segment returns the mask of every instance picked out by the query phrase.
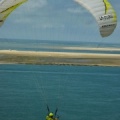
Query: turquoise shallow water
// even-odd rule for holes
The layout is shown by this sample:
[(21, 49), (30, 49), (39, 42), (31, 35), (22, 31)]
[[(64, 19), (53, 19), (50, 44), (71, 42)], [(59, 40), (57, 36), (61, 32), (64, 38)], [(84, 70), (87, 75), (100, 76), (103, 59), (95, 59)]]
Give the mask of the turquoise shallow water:
[(40, 66), (34, 65), (6, 65), (2, 64), (4, 65), (0, 65), (0, 120), (44, 120), (47, 113), (46, 104), (48, 104), (52, 112), (54, 112), (57, 106), (59, 108), (58, 112), (61, 120), (68, 120), (66, 119), (75, 120), (119, 120), (120, 116), (120, 67), (101, 67), (93, 66), (95, 67), (85, 66), (56, 66), (44, 65)]

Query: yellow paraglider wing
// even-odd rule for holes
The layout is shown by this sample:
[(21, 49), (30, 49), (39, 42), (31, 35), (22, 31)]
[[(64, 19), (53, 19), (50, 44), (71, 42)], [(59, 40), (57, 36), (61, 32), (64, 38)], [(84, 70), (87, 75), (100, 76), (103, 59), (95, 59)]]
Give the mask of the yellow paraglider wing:
[(0, 26), (2, 26), (2, 24), (3, 24), (5, 20), (12, 11), (13, 11), (19, 6), (23, 3), (27, 1), (28, 0), (16, 0), (18, 1), (14, 0), (4, 0), (0, 2)]
[(112, 34), (115, 28), (116, 28), (117, 22), (117, 16), (115, 11), (111, 5), (108, 1), (109, 0), (74, 0), (82, 6), (86, 8), (95, 18), (99, 26), (100, 33), (102, 37), (106, 37)]

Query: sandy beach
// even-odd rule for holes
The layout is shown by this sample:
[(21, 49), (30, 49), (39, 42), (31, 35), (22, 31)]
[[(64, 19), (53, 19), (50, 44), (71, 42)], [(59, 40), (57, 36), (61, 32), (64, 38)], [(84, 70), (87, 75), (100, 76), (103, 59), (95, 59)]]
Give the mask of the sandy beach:
[(0, 63), (3, 64), (35, 64), (42, 65), (40, 64), (49, 65), (79, 65), (100, 66), (120, 66), (120, 54), (107, 54), (85, 53), (81, 53), (63, 52), (47, 52), (29, 51), (25, 51), (7, 50), (0, 50)]
[[(58, 49), (71, 50), (84, 50), (95, 51), (93, 50), (98, 51), (120, 51), (120, 48), (106, 47), (99, 47), (101, 48), (97, 47), (53, 47), (57, 49), (60, 48)], [(50, 47), (49, 46), (49, 48), (50, 48)]]

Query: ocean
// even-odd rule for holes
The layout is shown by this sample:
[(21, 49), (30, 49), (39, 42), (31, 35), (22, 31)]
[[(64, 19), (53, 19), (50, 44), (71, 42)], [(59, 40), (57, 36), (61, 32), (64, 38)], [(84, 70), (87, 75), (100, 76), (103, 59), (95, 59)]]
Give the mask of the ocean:
[[(120, 120), (120, 67), (111, 67), (89, 66), (73, 66), (41, 65), (35, 65), (13, 64), (0, 64), (0, 120), (44, 120), (48, 112), (47, 105), (51, 112), (55, 113), (56, 109), (58, 109), (57, 114), (60, 120), (68, 120), (66, 119), (73, 120)], [(98, 48), (103, 47), (108, 47), (119, 48), (120, 46), (119, 44), (86, 43), (82, 42), (61, 41), (27, 40), (18, 40), (0, 39), (0, 50), (22, 50), (26, 51), (28, 50), (33, 51), (70, 52), (86, 52), (97, 53), (120, 54), (120, 51), (102, 51), (72, 50), (61, 49), (67, 47), (94, 47)]]
[(95, 48), (116, 48), (120, 49), (120, 44), (114, 43), (115, 44), (111, 43), (106, 43), (102, 41), (103, 42), (89, 42), (73, 41), (58, 41), (52, 40), (54, 41), (50, 40), (35, 40), (13, 39), (1, 39), (0, 37), (0, 50), (14, 50), (31, 51), (42, 51), (59, 52), (74, 52), (81, 53), (79, 52), (86, 53), (96, 53), (100, 54), (98, 53), (114, 54), (120, 54), (120, 50), (116, 51), (118, 50), (114, 51), (110, 50), (106, 51), (100, 51), (96, 49), (97, 50), (86, 50), (70, 49), (66, 49), (64, 48), (74, 47), (78, 47)]
[(48, 104), (50, 111), (55, 112), (56, 108), (58, 108), (57, 116), (59, 114), (59, 119), (62, 120), (70, 119), (71, 120), (120, 120), (120, 67), (109, 67), (87, 66), (68, 66), (46, 65), (29, 65), (5, 64), (1, 64), (0, 67), (0, 120), (45, 120), (45, 116), (48, 114), (47, 107)]

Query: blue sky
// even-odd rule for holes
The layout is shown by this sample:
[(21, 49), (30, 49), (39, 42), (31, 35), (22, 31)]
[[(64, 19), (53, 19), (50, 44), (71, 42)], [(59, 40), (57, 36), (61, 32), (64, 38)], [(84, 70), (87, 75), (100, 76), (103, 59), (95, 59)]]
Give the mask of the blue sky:
[(89, 42), (96, 41), (100, 42), (103, 41), (107, 42), (120, 43), (120, 0), (109, 0), (109, 1), (113, 6), (117, 13), (118, 19), (118, 23), (117, 27), (112, 35), (106, 38), (102, 38), (99, 33), (99, 29), (97, 24), (95, 20), (89, 12), (72, 0), (27, 0), (29, 1), (25, 3), (14, 11), (7, 19), (3, 25), (0, 29), (0, 38), (28, 39), (49, 40), (54, 40), (81, 41), (85, 41)]

